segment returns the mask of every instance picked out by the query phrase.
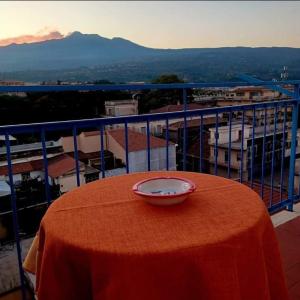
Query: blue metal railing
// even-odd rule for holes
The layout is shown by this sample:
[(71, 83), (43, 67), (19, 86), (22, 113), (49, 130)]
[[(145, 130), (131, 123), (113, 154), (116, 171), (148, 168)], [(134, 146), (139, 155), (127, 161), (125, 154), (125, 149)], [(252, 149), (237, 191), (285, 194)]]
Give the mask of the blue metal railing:
[[(146, 170), (152, 170), (151, 161), (151, 123), (158, 121), (165, 121), (166, 161), (164, 169), (169, 170), (171, 163), (170, 158), (171, 146), (170, 126), (173, 121), (183, 120), (183, 136), (178, 149), (181, 159), (180, 170), (192, 170), (189, 162), (190, 132), (188, 122), (191, 118), (200, 120), (197, 130), (199, 137), (198, 165), (192, 171), (205, 172), (237, 179), (241, 181), (249, 181), (252, 188), (258, 185), (258, 191), (263, 199), (266, 193), (266, 175), (270, 174), (271, 178), (268, 188), (270, 192), (270, 198), (267, 204), (269, 211), (273, 212), (283, 208), (293, 209), (293, 204), (300, 196), (294, 193), (294, 182), (298, 120), (299, 88), (300, 81), (287, 81), (276, 83), (278, 85), (294, 85), (294, 99), (221, 107), (187, 110), (187, 90), (201, 88), (247, 86), (249, 83), (239, 82), (175, 84), (114, 85), (26, 86), (0, 86), (0, 92), (28, 92), (93, 91), (124, 90), (129, 91), (154, 89), (158, 90), (173, 89), (182, 89), (183, 105), (184, 111), (128, 116), (54, 122), (0, 126), (0, 135), (5, 135), (8, 171), (8, 179), (11, 190), (11, 212), (13, 217), (14, 237), (17, 246), (18, 262), (23, 298), (25, 297), (25, 285), (24, 272), (22, 268), (22, 258), (18, 217), (18, 204), (14, 182), (13, 165), (9, 136), (17, 134), (37, 133), (41, 136), (43, 164), (45, 175), (45, 204), (49, 205), (52, 200), (48, 177), (48, 159), (46, 143), (46, 136), (51, 132), (65, 130), (72, 130), (77, 187), (81, 185), (79, 153), (77, 137), (79, 132), (86, 129), (95, 128), (99, 131), (100, 139), (99, 159), (100, 163), (100, 171), (103, 178), (106, 174), (106, 170), (104, 152), (105, 148), (104, 139), (106, 126), (121, 124), (124, 129), (126, 174), (130, 172), (130, 165), (129, 148), (130, 144), (129, 135), (130, 125), (140, 122), (146, 123)], [(262, 155), (258, 162), (254, 149), (259, 146), (256, 142), (256, 137), (259, 133), (258, 118), (256, 114), (263, 110), (263, 122), (261, 151)], [(249, 145), (251, 149), (249, 174), (247, 174), (247, 155), (245, 155), (245, 125), (252, 125), (251, 136)], [(279, 166), (280, 198), (276, 202), (273, 198), (275, 191), (275, 171)], [(277, 131), (281, 128), (282, 136), (280, 154), (280, 162), (276, 161)], [(271, 133), (272, 137), (272, 154), (271, 163), (267, 161), (267, 155), (266, 142)], [(291, 132), (291, 145), (289, 163), (286, 159), (286, 132)], [(268, 114), (269, 110), (275, 110), (273, 132), (270, 133), (271, 128), (268, 124)], [(228, 128), (228, 136), (227, 143), (220, 142), (221, 126)], [(236, 147), (232, 129), (237, 127), (241, 133), (238, 147)], [(286, 190), (288, 191), (287, 197), (284, 188), (284, 167), (288, 167), (289, 176)], [(215, 116), (215, 125), (209, 128), (205, 122), (207, 116)], [(228, 161), (221, 161), (220, 151), (224, 148), (227, 153)], [(240, 162), (235, 163), (231, 155), (240, 153)], [(288, 126), (289, 122), (287, 115), (288, 111), (292, 111), (291, 130)], [(245, 120), (247, 111), (252, 113), (252, 121)], [(278, 112), (283, 112), (283, 119), (279, 127)], [(263, 86), (272, 87), (274, 82), (263, 82)], [(219, 120), (224, 114), (228, 114), (228, 119), (224, 125), (224, 117)], [(241, 111), (241, 118), (233, 117)], [(261, 82), (252, 85), (262, 86)], [(207, 153), (211, 153), (209, 158)]]

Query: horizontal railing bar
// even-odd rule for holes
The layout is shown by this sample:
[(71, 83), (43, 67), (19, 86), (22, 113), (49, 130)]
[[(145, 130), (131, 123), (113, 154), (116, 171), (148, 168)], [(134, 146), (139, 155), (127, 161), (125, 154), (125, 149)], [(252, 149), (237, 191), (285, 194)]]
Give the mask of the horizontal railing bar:
[(283, 100), (281, 101), (265, 102), (253, 104), (247, 104), (243, 105), (209, 108), (193, 110), (171, 112), (152, 114), (148, 114), (129, 116), (118, 117), (100, 118), (76, 120), (58, 121), (39, 123), (0, 126), (0, 134), (25, 133), (39, 132), (43, 129), (49, 131), (71, 129), (76, 125), (80, 130), (80, 127), (97, 127), (101, 124), (106, 125), (118, 124), (127, 122), (133, 123), (159, 120), (163, 120), (167, 117), (171, 119), (197, 116), (213, 114), (225, 112), (230, 112), (242, 110), (247, 110), (272, 107), (279, 106), (294, 105), (298, 100)]
[(269, 207), (268, 208), (269, 213), (273, 213), (277, 212), (282, 209), (289, 205), (294, 201), (292, 200), (287, 199), (287, 200), (282, 201)]
[(281, 81), (277, 82), (271, 81), (254, 82), (250, 84), (246, 82), (242, 81), (224, 82), (200, 83), (182, 83), (160, 84), (110, 84), (100, 85), (94, 84), (70, 85), (22, 85), (0, 86), (0, 92), (52, 92), (75, 91), (112, 91), (119, 90), (126, 91), (145, 90), (168, 89), (191, 89), (200, 88), (225, 87), (248, 86), (266, 86), (291, 85), (300, 84), (300, 80), (289, 80), (285, 81)]

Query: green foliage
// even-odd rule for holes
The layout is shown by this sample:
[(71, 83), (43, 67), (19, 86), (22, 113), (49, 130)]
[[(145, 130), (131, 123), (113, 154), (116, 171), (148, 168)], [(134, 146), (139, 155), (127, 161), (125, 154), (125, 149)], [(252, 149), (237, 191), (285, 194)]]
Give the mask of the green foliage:
[(152, 81), (152, 83), (157, 84), (164, 84), (177, 83), (181, 83), (185, 82), (181, 79), (175, 74), (164, 74), (156, 78)]
[[(139, 113), (148, 113), (152, 109), (160, 108), (166, 105), (182, 103), (182, 90), (177, 90), (171, 89), (173, 90), (158, 90), (144, 91), (141, 101), (139, 101)], [(183, 83), (184, 81), (177, 76), (179, 75), (173, 74), (164, 74), (152, 80), (152, 83), (157, 84)]]

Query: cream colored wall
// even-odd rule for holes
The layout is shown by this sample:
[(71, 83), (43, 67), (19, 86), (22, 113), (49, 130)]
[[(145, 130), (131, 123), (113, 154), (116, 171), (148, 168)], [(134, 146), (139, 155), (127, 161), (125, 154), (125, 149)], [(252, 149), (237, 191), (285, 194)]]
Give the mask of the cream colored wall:
[[(78, 151), (81, 151), (85, 153), (89, 153), (93, 152), (100, 151), (100, 135), (85, 136), (82, 132), (77, 138), (77, 141)], [(63, 137), (62, 136), (61, 141), (63, 148), (66, 153), (75, 151), (74, 150), (74, 145), (73, 138), (72, 136), (70, 137)], [(103, 138), (104, 142), (104, 150), (106, 150), (106, 137), (104, 134)]]
[[(78, 145), (80, 150), (85, 153), (88, 153), (100, 151), (100, 135), (86, 136), (85, 137), (83, 133), (80, 133), (78, 141), (79, 141)], [(104, 150), (106, 150), (106, 137), (104, 133), (103, 137), (104, 143)]]
[[(63, 193), (70, 191), (77, 187), (77, 184), (76, 173), (73, 173), (62, 176), (58, 177), (60, 178), (55, 179), (55, 183), (60, 185), (60, 191)], [(84, 184), (85, 182), (84, 172), (80, 172), (80, 184)]]
[[(218, 131), (219, 135), (218, 144), (221, 144), (228, 143), (229, 139), (229, 126), (220, 126), (222, 127), (218, 127)], [(239, 139), (239, 131), (243, 130), (241, 125), (232, 125), (231, 134), (231, 142), (238, 141)], [(245, 139), (249, 138), (251, 130), (251, 126), (245, 124), (244, 127), (244, 139)], [(214, 145), (215, 141), (215, 128), (211, 128), (210, 131), (210, 138), (209, 143)], [(247, 147), (246, 143), (244, 143), (244, 147)]]
[[(238, 153), (240, 153), (240, 150), (238, 150), (232, 149), (231, 152), (230, 158), (230, 162), (231, 168), (239, 169), (242, 161), (238, 160)], [(226, 149), (220, 148), (218, 148), (218, 164), (222, 166), (227, 166), (228, 164), (229, 163), (225, 161), (225, 153)], [(248, 152), (244, 151), (243, 158), (243, 170), (246, 171), (247, 171), (247, 153)], [(214, 148), (212, 145), (210, 148), (210, 160), (213, 164), (214, 162)]]
[[(113, 116), (120, 116), (133, 115), (137, 115), (138, 113), (138, 101), (134, 100), (126, 100), (131, 102), (129, 103), (124, 103), (122, 104), (122, 101), (106, 101), (105, 104), (106, 115), (110, 116), (109, 111), (110, 109), (111, 111)], [(121, 102), (121, 103), (118, 104), (118, 102)]]
[(73, 138), (72, 136), (69, 136), (65, 137), (61, 137), (60, 142), (62, 146), (65, 153), (72, 152), (74, 151), (74, 147)]
[(110, 134), (109, 132), (110, 131), (106, 132), (106, 137), (107, 143), (106, 141), (107, 146), (107, 150), (111, 151), (114, 155), (115, 157), (121, 159), (125, 164), (126, 159), (126, 155), (125, 151), (120, 145), (120, 144), (115, 141)]

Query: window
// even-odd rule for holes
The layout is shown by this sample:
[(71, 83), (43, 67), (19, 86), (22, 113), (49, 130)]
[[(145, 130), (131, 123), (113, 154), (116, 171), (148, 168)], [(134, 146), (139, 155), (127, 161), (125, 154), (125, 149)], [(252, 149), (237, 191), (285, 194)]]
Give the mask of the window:
[(228, 150), (225, 150), (224, 155), (224, 159), (227, 164), (229, 157), (229, 155)]
[(141, 133), (146, 134), (146, 127), (144, 126), (145, 127), (141, 127)]
[(30, 173), (28, 172), (24, 172), (26, 173), (22, 173), (21, 177), (22, 175), (22, 181), (26, 181), (30, 179)]
[(157, 125), (157, 134), (161, 134), (162, 132), (162, 126), (161, 125)]
[(90, 174), (86, 174), (85, 177), (85, 182), (88, 183), (99, 179), (99, 174), (97, 173), (94, 173)]
[(243, 92), (238, 92), (237, 91), (236, 96), (244, 96), (246, 94)]

